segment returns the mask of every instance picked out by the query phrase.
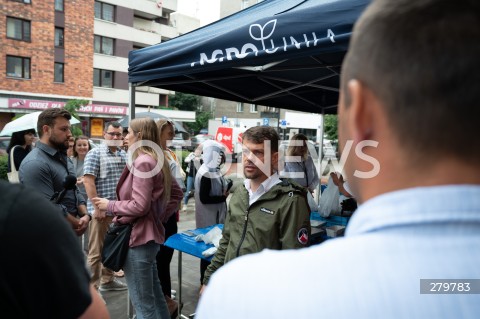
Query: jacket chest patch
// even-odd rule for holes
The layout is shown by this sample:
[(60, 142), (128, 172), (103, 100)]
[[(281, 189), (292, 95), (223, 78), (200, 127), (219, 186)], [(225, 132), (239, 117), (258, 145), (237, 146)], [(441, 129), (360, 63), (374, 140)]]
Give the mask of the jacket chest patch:
[(262, 207), (261, 206), (260, 211), (268, 214), (273, 215), (275, 214), (275, 211), (268, 209), (264, 207)]

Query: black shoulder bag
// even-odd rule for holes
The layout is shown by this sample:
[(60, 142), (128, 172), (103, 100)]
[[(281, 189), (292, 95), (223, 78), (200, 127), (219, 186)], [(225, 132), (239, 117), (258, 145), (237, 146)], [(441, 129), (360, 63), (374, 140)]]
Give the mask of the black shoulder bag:
[(105, 267), (110, 269), (114, 271), (118, 271), (123, 268), (125, 262), (129, 247), (129, 243), (131, 232), (133, 227), (133, 223), (125, 224), (117, 224), (111, 223), (105, 236), (103, 249), (102, 250), (102, 263)]

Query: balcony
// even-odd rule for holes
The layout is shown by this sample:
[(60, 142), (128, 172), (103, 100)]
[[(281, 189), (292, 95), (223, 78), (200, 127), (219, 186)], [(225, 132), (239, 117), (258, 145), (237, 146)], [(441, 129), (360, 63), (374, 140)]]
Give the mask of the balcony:
[[(121, 5), (129, 7), (134, 10), (135, 15), (151, 19), (162, 16), (163, 9), (169, 12), (173, 12), (177, 11), (177, 0), (161, 0), (162, 5), (160, 8), (159, 3), (161, 1), (155, 0), (136, 0), (134, 1), (126, 1), (128, 2), (122, 1)], [(126, 3), (130, 3), (130, 6), (126, 5)]]
[(173, 27), (168, 25), (164, 25), (156, 22), (152, 20), (148, 20), (135, 17), (134, 20), (133, 25), (135, 29), (147, 32), (156, 34), (162, 37), (171, 38), (178, 36), (177, 30)]
[(145, 31), (122, 25), (101, 20), (95, 19), (94, 24), (94, 34), (119, 39), (130, 41), (134, 43), (140, 43), (144, 46), (147, 46), (159, 43), (161, 42), (161, 35), (157, 33), (153, 32)]

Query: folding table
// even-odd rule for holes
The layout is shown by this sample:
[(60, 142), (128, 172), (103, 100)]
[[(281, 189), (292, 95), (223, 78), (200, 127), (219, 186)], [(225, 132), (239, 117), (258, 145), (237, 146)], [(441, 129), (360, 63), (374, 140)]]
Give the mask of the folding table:
[(201, 241), (195, 241), (195, 237), (201, 234), (205, 234), (209, 231), (216, 226), (223, 230), (223, 224), (217, 224), (204, 228), (200, 228), (180, 233), (170, 236), (164, 244), (165, 246), (169, 247), (178, 251), (178, 297), (179, 309), (177, 318), (182, 318), (186, 319), (190, 318), (181, 314), (182, 306), (182, 253), (186, 253), (193, 256), (209, 261), (213, 258), (213, 256), (207, 257), (202, 256), (202, 252), (209, 248), (213, 247), (213, 243), (208, 245)]

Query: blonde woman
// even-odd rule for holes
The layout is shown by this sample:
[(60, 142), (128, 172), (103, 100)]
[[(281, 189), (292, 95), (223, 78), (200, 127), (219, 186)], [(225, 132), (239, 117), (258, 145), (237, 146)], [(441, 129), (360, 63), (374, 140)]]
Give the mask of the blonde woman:
[(294, 135), (291, 140), (286, 152), (286, 155), (292, 157), (298, 157), (294, 160), (285, 161), (284, 171), (285, 175), (284, 176), (294, 181), (300, 185), (306, 188), (312, 193), (319, 183), (319, 180), (316, 168), (311, 157), (308, 153), (308, 149), (307, 145), (308, 139), (304, 134), (299, 133)]
[[(164, 151), (165, 156), (168, 161), (169, 167), (173, 177), (184, 191), (185, 189), (181, 168), (175, 153), (171, 150), (167, 148), (167, 141), (173, 140), (174, 136), (174, 129), (173, 122), (165, 119), (162, 119), (156, 122), (160, 136), (160, 145)], [(173, 255), (173, 249), (168, 247), (162, 246), (160, 251), (157, 255), (157, 264), (158, 274), (162, 287), (161, 287), (167, 301), (170, 313), (173, 317), (178, 309), (177, 303), (171, 299), (171, 286), (170, 265)], [(174, 213), (164, 225), (165, 229), (165, 237), (166, 239), (172, 235), (177, 233), (178, 229), (177, 223), (179, 216), (179, 206), (174, 208), (173, 207)]]
[(112, 222), (122, 224), (134, 222), (130, 240), (130, 248), (123, 268), (131, 300), (138, 319), (146, 319), (171, 318), (161, 289), (157, 273), (156, 256), (165, 238), (165, 230), (163, 224), (171, 216), (183, 197), (183, 193), (178, 185), (172, 178), (168, 164), (164, 158), (162, 150), (158, 145), (159, 141), (159, 132), (155, 123), (152, 118), (139, 118), (131, 121), (125, 140), (129, 147), (129, 153), (133, 161), (128, 163), (121, 176), (117, 186), (117, 201), (94, 197), (93, 202), (101, 210), (107, 210), (116, 215)]

